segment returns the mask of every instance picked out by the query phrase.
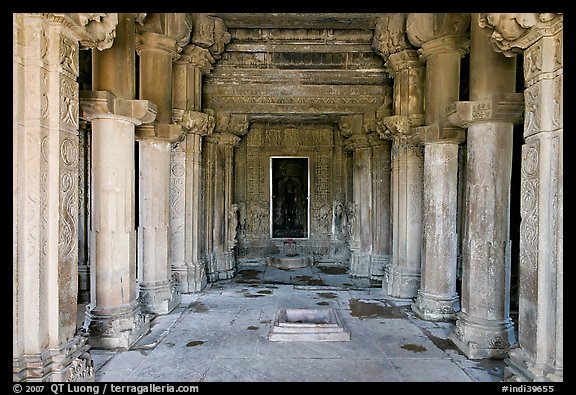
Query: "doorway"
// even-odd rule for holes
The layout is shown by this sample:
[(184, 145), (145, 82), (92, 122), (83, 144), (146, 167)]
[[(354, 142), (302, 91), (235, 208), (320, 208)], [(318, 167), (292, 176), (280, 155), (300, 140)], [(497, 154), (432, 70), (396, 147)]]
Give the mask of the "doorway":
[(271, 220), (271, 238), (308, 238), (309, 231), (309, 158), (305, 157), (271, 157), (270, 168), (271, 166), (271, 201), (270, 208), (271, 212), (270, 216)]

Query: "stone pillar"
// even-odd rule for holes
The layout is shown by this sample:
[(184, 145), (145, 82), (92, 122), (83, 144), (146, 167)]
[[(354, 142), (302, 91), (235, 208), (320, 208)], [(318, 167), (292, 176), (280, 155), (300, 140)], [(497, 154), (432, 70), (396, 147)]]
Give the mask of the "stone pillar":
[[(139, 196), (138, 259), (139, 285), (139, 297), (144, 311), (154, 314), (167, 314), (180, 303), (181, 297), (177, 289), (176, 278), (172, 276), (172, 267), (169, 255), (169, 228), (170, 160), (171, 144), (182, 140), (184, 136), (181, 125), (172, 123), (172, 61), (178, 58), (181, 49), (178, 43), (181, 36), (185, 35), (185, 19), (181, 20), (164, 15), (154, 14), (143, 26), (138, 35), (137, 51), (140, 58), (140, 98), (157, 104), (156, 123), (142, 126), (136, 130), (139, 141)], [(157, 19), (164, 21), (160, 34), (155, 31)], [(171, 35), (162, 34), (168, 31)]]
[(422, 201), (423, 157), (422, 148), (414, 143), (411, 138), (413, 128), (424, 123), (424, 90), (425, 72), (424, 63), (420, 60), (417, 52), (406, 37), (406, 14), (392, 14), (386, 18), (381, 18), (376, 27), (373, 47), (386, 61), (385, 65), (389, 74), (394, 78), (393, 115), (385, 114), (377, 114), (377, 121), (380, 138), (392, 140), (392, 164), (391, 187), (392, 221), (392, 261), (386, 268), (382, 288), (385, 294), (393, 297), (410, 299), (416, 297), (420, 285), (422, 230)]
[(349, 203), (347, 212), (349, 243), (351, 252), (349, 274), (353, 277), (363, 277), (368, 278), (370, 274), (370, 256), (372, 249), (372, 194), (371, 143), (367, 134), (362, 132), (362, 116), (347, 116), (341, 118), (341, 129), (347, 124), (352, 132), (346, 143), (346, 150), (353, 152), (352, 163), (353, 202)]
[(191, 44), (184, 48), (179, 59), (173, 63), (173, 119), (184, 127), (187, 132), (185, 140), (181, 143), (174, 145), (171, 155), (170, 220), (170, 253), (172, 269), (178, 280), (178, 288), (181, 293), (197, 292), (205, 287), (207, 281), (206, 272), (206, 265), (203, 246), (205, 235), (202, 231), (205, 211), (201, 199), (203, 189), (202, 174), (202, 137), (211, 133), (214, 126), (214, 117), (210, 114), (201, 113), (201, 94), (202, 74), (209, 72), (214, 60), (209, 51)]
[(372, 148), (371, 157), (372, 161), (371, 165), (372, 171), (372, 222), (373, 226), (372, 249), (369, 272), (370, 279), (374, 281), (382, 281), (384, 276), (384, 270), (389, 265), (391, 252), (391, 204), (390, 200), (391, 174), (391, 145), (389, 141), (381, 140), (377, 134), (374, 136), (370, 136)]
[(516, 341), (510, 314), (510, 282), (511, 276), (510, 247), (510, 190), (512, 159), (513, 123), (520, 120), (523, 110), (522, 94), (515, 94), (515, 77), (516, 65), (515, 58), (507, 58), (493, 51), (487, 35), (483, 33), (477, 22), (478, 14), (472, 14), (470, 70), (470, 102), (456, 102), (449, 112), (449, 120), (457, 126), (468, 128), (467, 139), (466, 183), (462, 266), (462, 299), (455, 330), (449, 337), (470, 359), (492, 358), (503, 358)]
[[(35, 14), (13, 13), (13, 287), (13, 381), (94, 381), (93, 367), (86, 338), (76, 333), (78, 286), (78, 235), (79, 99), (77, 78), (79, 74), (79, 41), (86, 45), (95, 45), (95, 39), (90, 33), (86, 23), (80, 23), (78, 14)], [(115, 20), (115, 14), (102, 16), (104, 20)]]
[[(153, 121), (156, 115), (156, 105), (145, 100), (134, 100), (134, 90), (125, 84), (125, 79), (134, 80), (135, 66), (135, 14), (120, 14), (115, 44), (110, 48), (102, 51), (92, 50), (93, 68), (101, 71), (93, 73), (92, 91), (81, 92), (81, 117), (92, 122), (92, 150), (91, 165), (92, 181), (90, 245), (91, 299), (87, 309), (83, 328), (89, 335), (89, 343), (96, 348), (128, 348), (150, 329), (149, 316), (143, 313), (137, 299), (138, 291), (136, 280), (135, 188), (135, 165), (134, 148), (135, 126)], [(104, 70), (114, 70), (113, 74)]]
[(459, 99), (460, 59), (467, 52), (469, 40), (464, 37), (469, 27), (470, 18), (468, 14), (409, 14), (407, 21), (407, 33), (412, 44), (423, 47), (418, 51), (426, 62), (425, 117), (426, 126), (417, 127), (413, 138), (424, 145), (424, 193), (423, 197), (424, 235), (423, 239), (421, 283), (417, 298), (411, 307), (417, 315), (424, 319), (436, 321), (453, 320), (461, 306), (456, 291), (457, 245), (456, 221), (457, 198), (458, 144), (465, 140), (463, 130), (448, 124), (446, 120), (446, 106)]
[(563, 116), (563, 16), (556, 14), (544, 13), (540, 14), (481, 14), (477, 23), (492, 30), (491, 42), (495, 50), (509, 56), (524, 52), (525, 107), (524, 122), (524, 144), (522, 148), (521, 183), (520, 268), (518, 348), (511, 350), (506, 360), (505, 381), (563, 381)]
[(232, 278), (236, 273), (236, 258), (235, 254), (236, 236), (236, 228), (230, 225), (238, 222), (234, 217), (237, 213), (237, 207), (232, 203), (233, 195), (233, 159), (234, 149), (240, 141), (239, 137), (234, 134), (225, 132), (217, 132), (205, 137), (205, 153), (204, 160), (205, 166), (206, 220), (205, 229), (207, 237), (206, 253), (207, 261), (207, 276), (208, 282)]
[(79, 188), (78, 199), (78, 299), (78, 303), (88, 303), (90, 299), (90, 277), (89, 254), (90, 250), (88, 246), (89, 242), (90, 196), (91, 192), (90, 183), (91, 177), (90, 170), (91, 162), (90, 164), (91, 149), (90, 147), (91, 127), (90, 123), (83, 120), (80, 122), (79, 137), (79, 158), (78, 181)]

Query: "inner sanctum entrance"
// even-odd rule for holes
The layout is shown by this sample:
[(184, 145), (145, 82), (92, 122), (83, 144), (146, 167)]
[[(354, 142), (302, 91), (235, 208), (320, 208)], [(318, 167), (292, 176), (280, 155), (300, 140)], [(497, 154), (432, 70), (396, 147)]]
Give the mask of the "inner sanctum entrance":
[(307, 157), (271, 157), (271, 202), (270, 206), (271, 210), (271, 238), (308, 238), (309, 232), (309, 161)]

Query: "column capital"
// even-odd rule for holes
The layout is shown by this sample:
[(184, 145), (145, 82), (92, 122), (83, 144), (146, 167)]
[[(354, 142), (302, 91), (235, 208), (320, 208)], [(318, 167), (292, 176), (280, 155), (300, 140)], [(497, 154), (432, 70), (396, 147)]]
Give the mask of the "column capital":
[(388, 116), (383, 118), (377, 119), (378, 132), (380, 139), (387, 139), (391, 140), (396, 138), (404, 140), (408, 139), (410, 136), (411, 128), (410, 121), (408, 116), (402, 115), (396, 115), (392, 116)]
[(250, 122), (249, 118), (247, 114), (237, 114), (222, 112), (218, 112), (215, 117), (215, 128), (218, 132), (223, 133), (230, 133), (239, 136), (243, 136), (247, 133), (249, 128)]
[(186, 134), (196, 134), (201, 136), (205, 136), (210, 134), (214, 131), (215, 121), (212, 110), (206, 108), (205, 112), (189, 111), (185, 110), (173, 109), (173, 118), (174, 122), (180, 124), (184, 129)]
[(344, 148), (348, 151), (352, 151), (360, 149), (370, 148), (372, 144), (368, 134), (364, 133), (355, 133), (347, 139), (344, 143)]
[(406, 35), (406, 13), (392, 13), (379, 18), (375, 26), (372, 46), (377, 54), (378, 54), (386, 61), (390, 55), (413, 47)]
[(236, 135), (231, 133), (221, 132), (216, 132), (212, 134), (207, 136), (206, 136), (204, 140), (209, 143), (214, 144), (236, 147), (240, 142), (241, 138)]
[(155, 139), (173, 143), (181, 142), (185, 137), (185, 133), (183, 127), (178, 124), (171, 124), (156, 122), (139, 126), (136, 129), (136, 133), (135, 137), (140, 140), (147, 139)]
[(406, 31), (409, 41), (415, 46), (420, 48), (423, 44), (445, 36), (454, 36), (464, 38), (468, 36), (470, 25), (470, 14), (466, 13), (409, 13), (406, 20)]
[(62, 23), (78, 35), (81, 46), (87, 48), (96, 48), (101, 51), (110, 48), (113, 44), (116, 34), (116, 27), (118, 23), (118, 13), (48, 13), (43, 15), (47, 17), (50, 21)]
[(344, 137), (349, 137), (355, 134), (361, 134), (363, 129), (363, 114), (356, 114), (352, 115), (341, 115), (338, 121), (338, 125)]
[(108, 91), (80, 91), (80, 118), (90, 121), (94, 119), (111, 118), (119, 119), (134, 123), (136, 125), (153, 122), (156, 116), (156, 105), (148, 100), (129, 100), (116, 97)]
[(154, 33), (174, 39), (180, 49), (186, 45), (190, 40), (192, 28), (192, 18), (190, 13), (148, 13), (138, 21), (137, 34), (139, 35), (148, 32)]
[(205, 49), (193, 44), (188, 44), (182, 51), (178, 60), (175, 62), (179, 64), (181, 63), (190, 64), (195, 67), (196, 67), (204, 74), (209, 74), (213, 68), (212, 65), (216, 62), (209, 50)]
[(526, 49), (542, 37), (549, 36), (553, 36), (563, 29), (563, 15), (559, 13), (480, 13), (477, 20), (471, 23), (478, 23), (481, 28), (490, 36), (490, 41), (494, 50), (503, 54), (508, 57), (512, 57)]
[(221, 18), (203, 14), (192, 14), (193, 26), (191, 41), (192, 43), (209, 50), (212, 55), (215, 59), (219, 59), (224, 51), (226, 44), (230, 42), (231, 37), (224, 22)]
[(423, 145), (436, 143), (455, 144), (459, 144), (465, 141), (466, 134), (464, 129), (457, 127), (445, 127), (441, 128), (436, 124), (433, 125), (421, 126), (415, 128), (412, 136), (412, 142), (415, 144), (421, 144)]
[(153, 32), (145, 31), (138, 34), (136, 41), (136, 52), (140, 55), (143, 50), (158, 50), (170, 54), (173, 60), (178, 59), (181, 48), (177, 45), (177, 40), (171, 37)]
[(436, 38), (435, 38), (422, 44), (422, 47), (418, 51), (422, 58), (426, 59), (431, 56), (444, 53), (458, 52), (462, 58), (465, 55), (469, 52), (470, 40), (462, 36), (452, 35), (448, 35)]
[(387, 67), (387, 71), (392, 75), (401, 70), (413, 68), (421, 68), (425, 67), (425, 63), (421, 60), (417, 50), (415, 49), (406, 49), (399, 52), (393, 53), (388, 57), (388, 60), (385, 65)]
[(500, 122), (519, 123), (522, 119), (524, 108), (524, 101), (522, 92), (496, 95), (490, 99), (474, 101), (460, 101), (452, 103), (446, 110), (447, 118), (452, 125), (464, 128), (468, 128), (471, 124), (489, 122)]

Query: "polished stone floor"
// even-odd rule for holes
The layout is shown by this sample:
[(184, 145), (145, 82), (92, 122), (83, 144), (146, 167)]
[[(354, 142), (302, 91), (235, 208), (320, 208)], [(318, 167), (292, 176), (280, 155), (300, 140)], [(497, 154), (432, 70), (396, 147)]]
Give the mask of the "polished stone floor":
[[(415, 382), (496, 382), (502, 380), (504, 362), (496, 360), (469, 361), (447, 338), (453, 327), (453, 323), (435, 323), (418, 319), (409, 308), (410, 301), (388, 298), (382, 292), (380, 286), (365, 279), (350, 278), (342, 267), (332, 262), (320, 262), (311, 267), (288, 270), (265, 266), (264, 261), (242, 261), (237, 276), (233, 279), (210, 284), (200, 293), (184, 295), (181, 304), (170, 314), (153, 318), (151, 331), (128, 351), (92, 350), (97, 382), (225, 382)], [(350, 334), (350, 341), (268, 341), (275, 312), (281, 308), (334, 309)]]

